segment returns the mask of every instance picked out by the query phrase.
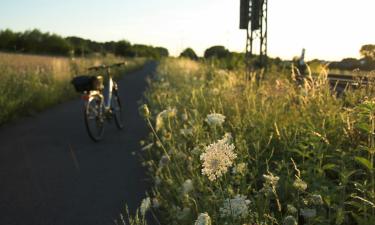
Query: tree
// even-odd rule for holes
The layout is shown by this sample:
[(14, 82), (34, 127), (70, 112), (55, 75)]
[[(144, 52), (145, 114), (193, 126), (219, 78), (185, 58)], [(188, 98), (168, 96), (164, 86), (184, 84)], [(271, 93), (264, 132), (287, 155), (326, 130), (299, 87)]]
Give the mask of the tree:
[(180, 57), (183, 57), (188, 58), (193, 60), (197, 60), (198, 58), (198, 57), (192, 48), (186, 48), (180, 55)]
[(223, 46), (213, 46), (205, 50), (204, 55), (205, 58), (213, 58), (211, 57), (220, 58), (224, 58), (230, 55), (230, 52)]
[(374, 60), (375, 62), (375, 45), (371, 44), (366, 44), (368, 45), (363, 45), (360, 50), (360, 54), (365, 58), (372, 60)]
[(135, 54), (130, 43), (128, 41), (124, 40), (117, 42), (116, 46), (115, 47), (115, 54), (120, 56), (129, 57), (133, 57)]
[(167, 57), (169, 56), (169, 52), (168, 49), (167, 49), (163, 47), (155, 47), (155, 51), (156, 51), (159, 57)]

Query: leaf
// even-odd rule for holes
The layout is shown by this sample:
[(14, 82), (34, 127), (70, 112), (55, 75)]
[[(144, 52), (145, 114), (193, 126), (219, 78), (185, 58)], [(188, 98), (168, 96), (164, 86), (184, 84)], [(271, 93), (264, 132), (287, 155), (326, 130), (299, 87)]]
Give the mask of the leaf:
[(337, 168), (338, 167), (334, 164), (330, 163), (329, 164), (325, 164), (322, 168), (324, 170), (333, 170)]
[(361, 157), (355, 157), (355, 160), (363, 166), (367, 168), (367, 169), (371, 171), (372, 169), (373, 171), (373, 167), (371, 162), (365, 158)]

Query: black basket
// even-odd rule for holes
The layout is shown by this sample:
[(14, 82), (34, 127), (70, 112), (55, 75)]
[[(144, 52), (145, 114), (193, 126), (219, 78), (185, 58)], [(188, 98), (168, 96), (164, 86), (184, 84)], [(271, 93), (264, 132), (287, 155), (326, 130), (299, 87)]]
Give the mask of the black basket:
[(82, 93), (88, 91), (96, 90), (98, 89), (97, 85), (98, 81), (98, 78), (95, 76), (81, 75), (83, 76), (78, 76), (72, 79), (71, 83), (72, 83), (74, 87), (77, 92)]

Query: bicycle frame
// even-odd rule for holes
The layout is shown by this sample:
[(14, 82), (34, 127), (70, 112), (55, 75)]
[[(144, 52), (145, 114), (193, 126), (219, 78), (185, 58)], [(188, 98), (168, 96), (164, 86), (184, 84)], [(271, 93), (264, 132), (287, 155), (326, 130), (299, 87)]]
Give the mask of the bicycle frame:
[[(104, 105), (107, 112), (111, 107), (112, 94), (114, 83), (111, 75), (110, 74), (110, 68), (107, 68), (106, 72), (108, 77), (108, 81), (107, 86), (108, 87), (107, 92), (107, 96), (104, 95)], [(104, 90), (106, 90), (105, 88)]]

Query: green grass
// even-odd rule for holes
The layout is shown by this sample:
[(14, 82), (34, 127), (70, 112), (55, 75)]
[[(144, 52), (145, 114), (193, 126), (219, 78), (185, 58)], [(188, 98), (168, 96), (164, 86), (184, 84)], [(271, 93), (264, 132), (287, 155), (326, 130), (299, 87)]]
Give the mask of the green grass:
[[(124, 61), (124, 59), (111, 56), (103, 57), (81, 58), (72, 59), (63, 57), (55, 57), (28, 55), (0, 53), (0, 125), (10, 121), (21, 116), (32, 115), (51, 106), (77, 96), (70, 82), (74, 75), (87, 73), (86, 68), (94, 65), (98, 65), (104, 63), (109, 64)], [(124, 70), (115, 70), (114, 73), (117, 77), (127, 71), (133, 70), (143, 65), (144, 60), (140, 59), (126, 59), (128, 64)]]
[[(304, 224), (357, 224), (370, 225), (375, 219), (375, 180), (374, 171), (375, 138), (373, 132), (375, 128), (375, 112), (374, 87), (368, 87), (354, 91), (348, 91), (344, 97), (338, 98), (330, 90), (324, 72), (312, 86), (296, 87), (290, 78), (290, 74), (273, 71), (268, 72), (266, 79), (258, 85), (254, 82), (244, 80), (245, 74), (239, 70), (230, 72), (190, 61), (169, 59), (161, 62), (159, 66), (156, 79), (149, 82), (149, 89), (145, 94), (148, 106), (141, 109), (153, 131), (143, 143), (144, 163), (154, 180), (154, 186), (149, 195), (154, 203), (151, 210), (159, 215), (162, 224), (193, 224), (201, 213), (207, 213), (213, 224), (276, 224)], [(225, 115), (225, 121), (214, 126), (207, 116), (213, 113)], [(217, 149), (218, 158), (206, 156)], [(201, 170), (211, 164), (213, 171)], [(218, 176), (209, 179), (210, 172)]]

